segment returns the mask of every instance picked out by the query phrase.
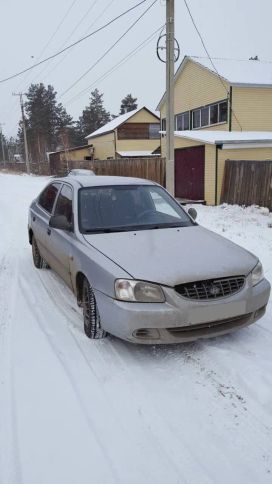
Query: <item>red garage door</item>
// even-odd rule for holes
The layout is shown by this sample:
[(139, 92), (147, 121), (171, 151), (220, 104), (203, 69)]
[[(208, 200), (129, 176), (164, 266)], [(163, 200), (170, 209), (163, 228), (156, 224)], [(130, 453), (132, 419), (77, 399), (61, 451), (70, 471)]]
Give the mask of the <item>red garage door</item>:
[(204, 180), (205, 158), (205, 147), (202, 146), (175, 150), (175, 197), (191, 200), (204, 200)]

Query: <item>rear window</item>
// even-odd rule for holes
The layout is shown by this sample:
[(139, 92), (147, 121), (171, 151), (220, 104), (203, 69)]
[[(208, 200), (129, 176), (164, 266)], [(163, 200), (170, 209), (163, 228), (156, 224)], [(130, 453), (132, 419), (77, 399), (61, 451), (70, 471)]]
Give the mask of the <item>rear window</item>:
[(59, 183), (53, 183), (46, 187), (41, 194), (38, 201), (39, 205), (47, 211), (47, 212), (52, 213), (52, 211), (54, 204), (60, 185)]

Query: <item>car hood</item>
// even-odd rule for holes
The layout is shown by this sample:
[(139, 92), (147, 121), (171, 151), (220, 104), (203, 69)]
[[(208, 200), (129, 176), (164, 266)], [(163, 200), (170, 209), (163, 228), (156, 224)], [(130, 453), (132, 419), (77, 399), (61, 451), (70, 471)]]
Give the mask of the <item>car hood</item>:
[(172, 286), (182, 283), (215, 278), (242, 275), (247, 275), (253, 268), (258, 260), (254, 255), (227, 239), (199, 226), (184, 227), (164, 229), (144, 230), (133, 232), (123, 232), (100, 234), (93, 234), (83, 235), (86, 241), (125, 270), (130, 275), (136, 279), (150, 281), (165, 285)]

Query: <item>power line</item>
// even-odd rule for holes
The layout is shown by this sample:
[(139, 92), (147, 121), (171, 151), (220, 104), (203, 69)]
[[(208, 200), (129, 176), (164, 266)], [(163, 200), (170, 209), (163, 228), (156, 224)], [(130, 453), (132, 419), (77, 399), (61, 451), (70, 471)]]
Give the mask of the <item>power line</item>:
[(104, 59), (109, 52), (113, 50), (113, 49), (127, 34), (146, 14), (153, 6), (157, 1), (158, 0), (154, 0), (151, 4), (129, 27), (104, 53), (102, 56), (100, 56), (98, 60), (91, 66), (73, 83), (62, 93), (61, 92), (60, 98), (62, 97), (68, 92), (90, 72), (95, 67), (96, 67), (99, 62)]
[(139, 52), (153, 40), (153, 39), (161, 29), (161, 27), (158, 28), (142, 42), (131, 51), (125, 56), (116, 64), (97, 79), (77, 94), (68, 100), (65, 104), (66, 106), (71, 104), (76, 100), (82, 96), (84, 94), (92, 87), (105, 79), (112, 73), (116, 71), (120, 66), (124, 64), (131, 58)]
[[(131, 51), (116, 64), (111, 68), (90, 85), (65, 103), (66, 106), (71, 104), (83, 94), (89, 90), (93, 85), (97, 85), (97, 83), (103, 80), (116, 70), (122, 65), (126, 63), (129, 59), (133, 57), (151, 42), (155, 37), (158, 33), (160, 31), (165, 27), (165, 24), (157, 29)], [(35, 139), (36, 134), (28, 134), (28, 139)], [(43, 117), (39, 118), (43, 120)]]
[[(51, 35), (49, 39), (42, 49), (39, 55), (37, 60), (39, 61), (41, 58), (43, 54), (52, 41), (55, 36), (58, 32), (67, 17), (75, 4), (78, 0), (72, 0), (72, 1), (61, 20), (60, 21), (57, 26), (53, 33)], [(18, 90), (28, 78), (29, 73), (26, 73), (26, 74), (22, 80), (18, 83), (15, 89), (16, 90)], [(13, 114), (15, 110), (15, 102), (11, 109)], [(4, 110), (6, 109), (4, 106)], [(7, 107), (9, 107), (8, 104)]]
[[(192, 14), (186, 0), (184, 0), (184, 2), (192, 22), (197, 33), (200, 39), (204, 49), (209, 59), (214, 70), (217, 75), (227, 94), (227, 95), (229, 99), (229, 94), (228, 90), (219, 73), (208, 51), (202, 36), (195, 22)], [(242, 132), (242, 127), (233, 109), (231, 109), (232, 112)]]
[(142, 0), (132, 7), (118, 15), (118, 16), (114, 18), (99, 28), (87, 35), (79, 39), (73, 43), (52, 55), (33, 65), (21, 71), (6, 78), (0, 80), (0, 84), (8, 81), (21, 75), (26, 72), (27, 72), (44, 63), (58, 56), (64, 52), (68, 50), (89, 38), (99, 32), (103, 30), (107, 27), (115, 22), (119, 19), (135, 9), (148, 0)]
[[(59, 48), (60, 51), (67, 43), (81, 24), (87, 17), (92, 10), (98, 2), (100, 0), (94, 0), (94, 2), (89, 6), (87, 10), (80, 19), (77, 23), (76, 25), (70, 33), (62, 43)], [(52, 69), (46, 74), (46, 78), (51, 72), (53, 72), (59, 64), (63, 62), (63, 60), (69, 55), (68, 51), (65, 56), (58, 61), (56, 65), (52, 67)], [(46, 71), (50, 64), (49, 62), (49, 65), (45, 65), (39, 73), (35, 76), (34, 81), (38, 78)], [(88, 33), (90, 29), (88, 29), (88, 31), (84, 33), (84, 35)], [(93, 22), (91, 26), (93, 26), (95, 22)], [(52, 59), (51, 63), (54, 60)]]
[(39, 56), (39, 60), (41, 58), (43, 54), (46, 50), (55, 36), (58, 32), (67, 17), (72, 9), (74, 5), (78, 0), (73, 0), (63, 17), (57, 26), (55, 30), (50, 37), (48, 41), (42, 50)]

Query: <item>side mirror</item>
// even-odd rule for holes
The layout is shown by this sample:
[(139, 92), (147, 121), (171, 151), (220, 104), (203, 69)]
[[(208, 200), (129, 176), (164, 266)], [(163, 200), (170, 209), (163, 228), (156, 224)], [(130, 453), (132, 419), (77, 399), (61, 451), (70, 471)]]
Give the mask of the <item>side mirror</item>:
[(190, 207), (188, 211), (188, 213), (194, 221), (195, 219), (196, 221), (197, 216), (197, 212), (195, 208), (191, 207)]
[(54, 216), (51, 216), (50, 220), (49, 221), (49, 226), (60, 230), (68, 231), (72, 231), (72, 225), (64, 215), (58, 215)]

